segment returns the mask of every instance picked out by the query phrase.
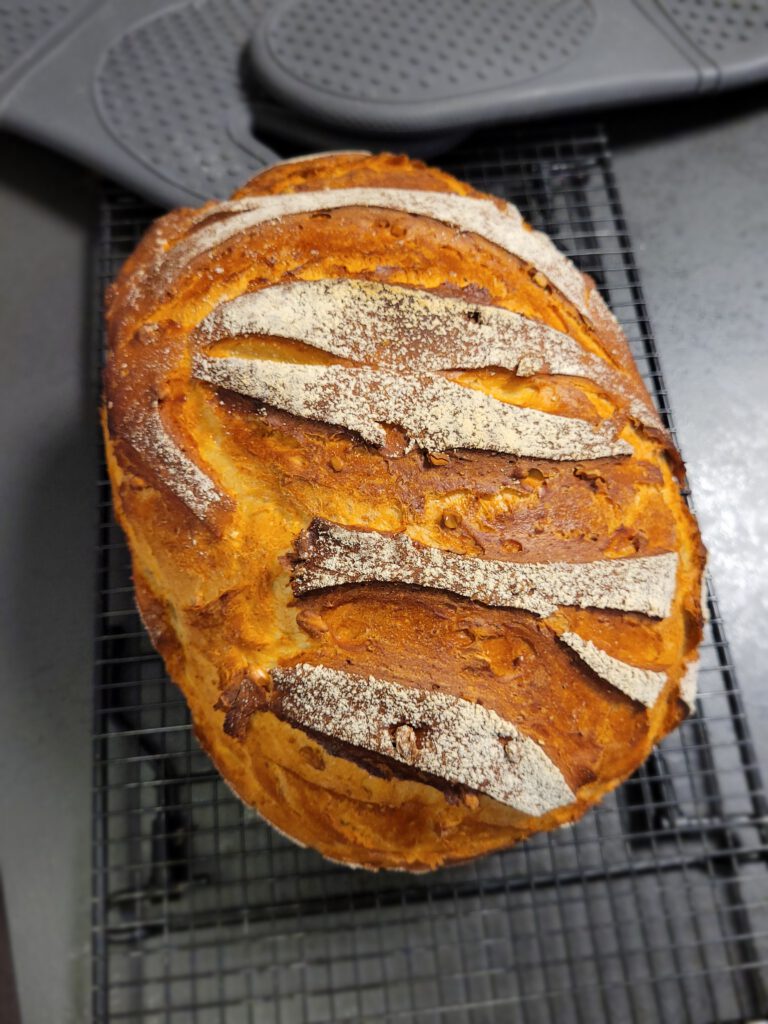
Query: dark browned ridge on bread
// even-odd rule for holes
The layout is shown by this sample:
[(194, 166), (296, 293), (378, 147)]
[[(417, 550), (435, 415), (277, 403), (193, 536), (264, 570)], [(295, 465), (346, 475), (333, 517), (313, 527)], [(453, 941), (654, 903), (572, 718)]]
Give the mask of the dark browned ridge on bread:
[(701, 584), (705, 558), (697, 527), (680, 493), (683, 465), (647, 394), (620, 328), (590, 280), (510, 206), (424, 164), (399, 156), (346, 153), (285, 162), (257, 175), (229, 201), (171, 213), (154, 223), (109, 291), (103, 422), (116, 511), (130, 544), (138, 604), (148, 631), (189, 704), (198, 738), (234, 791), (282, 832), (332, 858), (364, 867), (426, 870), (509, 846), (536, 832), (573, 822), (631, 773), (692, 706), (702, 625)]

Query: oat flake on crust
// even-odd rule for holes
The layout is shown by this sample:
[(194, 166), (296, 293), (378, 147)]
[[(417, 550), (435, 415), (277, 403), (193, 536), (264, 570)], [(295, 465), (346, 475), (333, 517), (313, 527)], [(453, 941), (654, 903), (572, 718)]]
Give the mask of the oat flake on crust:
[(680, 697), (688, 707), (690, 713), (694, 712), (696, 708), (696, 704), (698, 688), (698, 677), (700, 665), (700, 661), (698, 658), (687, 664), (685, 671), (680, 683)]

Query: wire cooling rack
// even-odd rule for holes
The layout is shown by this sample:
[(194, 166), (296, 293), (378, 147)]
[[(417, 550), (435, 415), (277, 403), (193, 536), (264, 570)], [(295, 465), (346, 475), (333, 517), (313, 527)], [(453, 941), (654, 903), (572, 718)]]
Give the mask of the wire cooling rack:
[[(184, 701), (167, 679), (135, 612), (126, 548), (112, 517), (107, 479), (101, 476), (95, 698), (93, 879), (93, 1020), (178, 1024), (337, 1024), (342, 1021), (463, 1024), (607, 1022), (736, 1022), (768, 1014), (768, 809), (717, 603), (709, 590), (711, 620), (703, 649), (699, 712), (666, 740), (637, 775), (578, 824), (467, 866), (414, 877), (393, 873), (370, 874), (337, 866), (279, 836), (234, 798), (195, 743)], [(669, 424), (668, 401), (605, 139), (598, 129), (572, 130), (554, 137), (529, 133), (477, 138), (442, 163), (486, 191), (511, 199), (595, 278), (626, 330), (637, 362)], [(97, 272), (99, 290), (111, 280), (155, 212), (125, 193), (107, 190), (103, 201)]]

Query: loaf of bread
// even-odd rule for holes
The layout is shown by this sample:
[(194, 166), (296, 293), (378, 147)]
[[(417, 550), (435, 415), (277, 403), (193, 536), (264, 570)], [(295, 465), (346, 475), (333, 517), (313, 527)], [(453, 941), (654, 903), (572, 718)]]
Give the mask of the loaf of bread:
[(154, 223), (110, 289), (103, 422), (115, 508), (131, 549), (137, 601), (147, 630), (189, 705), (198, 739), (234, 791), (281, 832), (335, 860), (370, 868), (432, 869), (509, 846), (534, 833), (571, 823), (635, 770), (692, 705), (702, 620), (701, 584), (705, 556), (695, 522), (680, 493), (682, 463), (641, 381), (622, 332), (592, 283), (511, 205), (405, 157), (344, 152), (285, 162), (259, 174), (230, 200), (173, 212)]

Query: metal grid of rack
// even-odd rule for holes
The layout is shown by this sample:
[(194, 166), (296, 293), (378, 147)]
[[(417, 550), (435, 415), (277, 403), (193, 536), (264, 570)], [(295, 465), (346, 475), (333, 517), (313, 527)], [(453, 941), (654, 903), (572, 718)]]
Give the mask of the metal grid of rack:
[[(127, 551), (112, 518), (108, 482), (100, 478), (95, 694), (93, 882), (93, 1020), (177, 1024), (337, 1024), (342, 1021), (465, 1024), (508, 1022), (716, 1022), (746, 1020), (768, 1012), (768, 809), (717, 604), (710, 589), (711, 620), (703, 649), (698, 712), (666, 740), (639, 773), (578, 824), (468, 865), (421, 876), (356, 872), (333, 864), (279, 836), (232, 796), (195, 742), (184, 701), (168, 680), (134, 609)], [(514, 202), (595, 278), (627, 332), (634, 356), (668, 423), (669, 406), (605, 140), (600, 129), (571, 129), (565, 132), (478, 137), (442, 161), (448, 170)], [(125, 193), (105, 190), (96, 271), (100, 290), (112, 278), (155, 212)]]

